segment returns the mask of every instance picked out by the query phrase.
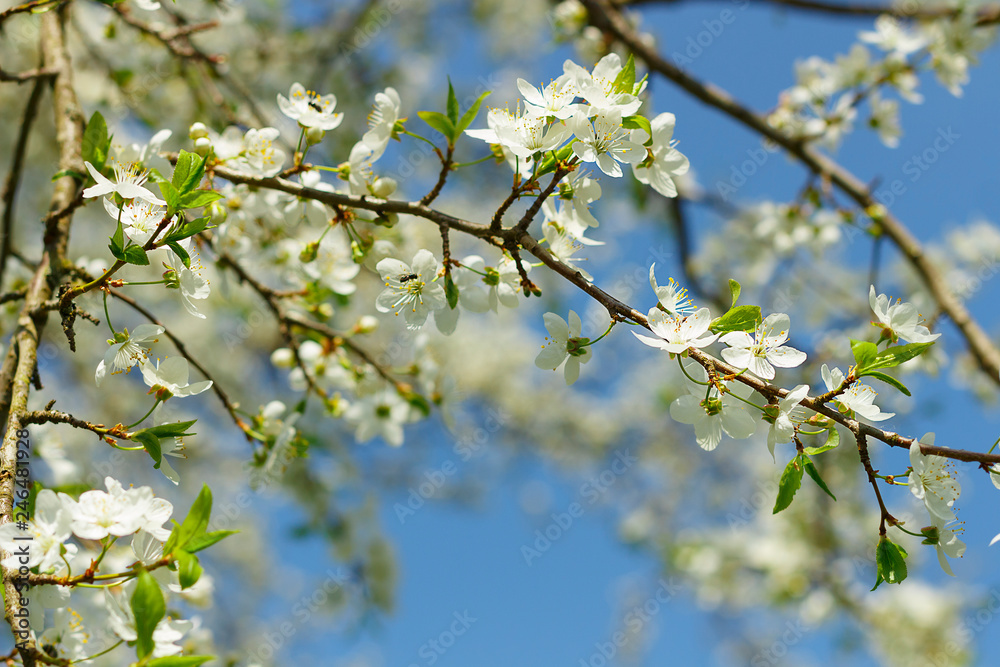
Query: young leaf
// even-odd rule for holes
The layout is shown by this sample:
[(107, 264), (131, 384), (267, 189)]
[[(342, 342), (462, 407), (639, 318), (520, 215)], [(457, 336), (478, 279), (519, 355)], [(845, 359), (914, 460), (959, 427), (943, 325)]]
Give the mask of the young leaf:
[(854, 355), (858, 374), (873, 362), (878, 353), (878, 349), (876, 344), (870, 342), (853, 340), (852, 338), (851, 343), (852, 351)]
[(881, 368), (888, 368), (897, 366), (918, 356), (935, 343), (927, 342), (925, 343), (911, 343), (906, 345), (889, 347), (876, 355), (869, 365), (867, 365), (863, 374), (867, 375), (869, 371)]
[(142, 570), (137, 578), (137, 585), (129, 602), (135, 618), (137, 638), (136, 643), (137, 656), (141, 659), (151, 654), (155, 646), (152, 636), (156, 626), (165, 614), (165, 601), (159, 585), (148, 571)]
[(172, 241), (167, 244), (167, 245), (181, 260), (185, 267), (190, 268), (190, 257), (186, 250), (176, 242)]
[(185, 432), (198, 420), (190, 420), (192, 421), (167, 423), (158, 425), (144, 430), (159, 437), (179, 437), (195, 435), (194, 433)]
[(649, 139), (647, 139), (647, 144), (651, 143), (652, 139), (652, 130), (650, 121), (643, 116), (637, 115), (622, 118), (622, 127), (629, 129), (640, 129), (644, 130)]
[(161, 191), (163, 198), (166, 202), (168, 209), (168, 214), (172, 215), (175, 212), (180, 208), (180, 195), (176, 188), (170, 182), (164, 181), (159, 181), (158, 185)]
[(149, 260), (145, 250), (141, 246), (133, 245), (126, 248), (124, 252), (125, 257), (124, 260), (131, 264), (142, 266), (149, 265)]
[(125, 261), (124, 246), (124, 239), (123, 228), (119, 220), (115, 233), (110, 238), (110, 243), (109, 248), (115, 258), (121, 261)]
[(206, 159), (194, 153), (181, 150), (170, 182), (180, 195), (184, 195), (194, 190), (199, 186), (204, 175)]
[(205, 206), (213, 202), (223, 198), (223, 194), (210, 190), (193, 190), (181, 196), (179, 200), (179, 207), (186, 209), (197, 208)]
[(840, 439), (839, 433), (835, 425), (831, 425), (828, 431), (828, 435), (825, 445), (818, 447), (805, 447), (803, 451), (808, 455), (816, 455), (827, 451), (837, 447), (839, 445)]
[(168, 243), (174, 241), (179, 241), (194, 235), (202, 231), (206, 228), (209, 221), (209, 217), (202, 217), (189, 221), (185, 223), (177, 229), (166, 236), (164, 240)]
[(735, 307), (736, 303), (741, 292), (741, 286), (739, 282), (733, 279), (729, 279), (729, 285), (731, 293), (732, 302), (731, 306)]
[(446, 274), (445, 283), (445, 290), (446, 298), (450, 308), (453, 309), (457, 308), (459, 297), (459, 291), (452, 278), (450, 273)]
[(742, 306), (735, 306), (722, 316), (713, 321), (709, 329), (714, 333), (723, 333), (733, 331), (749, 331), (754, 330), (757, 325), (761, 320), (761, 310), (759, 306), (751, 305), (744, 305)]
[(97, 171), (102, 171), (105, 164), (110, 143), (106, 122), (100, 112), (95, 111), (88, 122), (82, 140), (82, 159), (92, 164)]
[(795, 494), (800, 487), (803, 474), (803, 467), (799, 456), (797, 455), (788, 463), (783, 473), (779, 483), (779, 489), (775, 505), (772, 513), (775, 514), (788, 507), (791, 503)]
[(804, 457), (804, 467), (805, 471), (816, 483), (824, 491), (835, 501), (837, 500), (835, 496), (821, 477), (818, 470), (812, 461), (808, 457)]
[(634, 88), (635, 78), (635, 64), (633, 55), (630, 52), (627, 61), (613, 83), (613, 90), (620, 93), (632, 94)]
[(453, 127), (458, 124), (459, 105), (449, 76), (448, 79), (448, 94), (446, 107), (448, 120), (449, 120)]
[(895, 544), (886, 537), (882, 535), (876, 549), (877, 580), (871, 591), (875, 591), (883, 581), (890, 584), (898, 584), (907, 578), (907, 568), (905, 562), (907, 553), (903, 547)]
[(157, 435), (148, 429), (142, 429), (131, 434), (131, 440), (141, 443), (154, 461), (154, 468), (159, 469), (161, 464), (162, 454), (161, 447)]
[(192, 553), (202, 550), (211, 546), (232, 534), (240, 532), (236, 530), (220, 530), (218, 531), (208, 532), (197, 535), (188, 541), (185, 547), (185, 551)]
[(200, 577), (203, 571), (198, 558), (190, 553), (183, 549), (178, 549), (173, 552), (177, 559), (178, 567), (179, 582), (182, 590), (188, 589), (196, 583)]
[(911, 393), (906, 386), (902, 384), (899, 380), (884, 373), (877, 371), (869, 371), (864, 373), (864, 376), (878, 379), (886, 383), (895, 388), (905, 395), (911, 397)]
[(477, 115), (482, 102), (485, 97), (490, 94), (490, 91), (486, 91), (479, 96), (472, 104), (469, 108), (461, 117), (455, 127), (455, 135), (456, 139), (463, 132), (464, 132), (475, 119)]
[(418, 116), (434, 129), (446, 137), (450, 142), (455, 133), (455, 127), (445, 115), (438, 112), (428, 111), (418, 111)]
[(163, 553), (170, 554), (174, 548), (186, 548), (187, 543), (194, 537), (205, 532), (208, 524), (212, 503), (212, 496), (211, 491), (207, 485), (203, 485), (202, 490), (192, 505), (186, 517), (181, 525), (176, 526), (164, 546)]

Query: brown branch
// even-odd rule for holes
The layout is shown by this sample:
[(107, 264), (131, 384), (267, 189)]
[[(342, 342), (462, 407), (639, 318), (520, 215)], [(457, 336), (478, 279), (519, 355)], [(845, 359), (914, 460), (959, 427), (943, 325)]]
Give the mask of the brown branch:
[(13, 74), (0, 69), (0, 82), (13, 82), (22, 83), (33, 80), (44, 80), (53, 77), (57, 72), (44, 68), (37, 68), (35, 69)]
[(32, 122), (38, 113), (38, 108), (45, 85), (45, 79), (36, 79), (26, 104), (16, 143), (12, 153), (11, 166), (0, 197), (3, 208), (2, 220), (0, 224), (2, 228), (2, 241), (0, 241), (0, 285), (5, 275), (7, 263), (11, 253), (14, 215), (16, 194), (19, 186)]
[(873, 488), (878, 503), (880, 508), (880, 521), (879, 532), (880, 536), (884, 537), (886, 533), (886, 524), (894, 525), (898, 522), (888, 511), (885, 504), (878, 486), (878, 479), (871, 463), (867, 443), (867, 436), (862, 433), (856, 433), (856, 440), (860, 459), (869, 481)]
[(1000, 385), (1000, 352), (983, 329), (949, 287), (946, 278), (928, 257), (917, 239), (904, 224), (880, 205), (866, 184), (845, 168), (799, 139), (795, 139), (772, 127), (762, 118), (737, 101), (727, 92), (712, 84), (701, 82), (674, 65), (642, 41), (626, 20), (608, 0), (581, 0), (589, 13), (592, 24), (616, 37), (652, 70), (667, 78), (699, 100), (723, 112), (779, 145), (818, 176), (833, 183), (868, 213), (914, 268), (927, 287), (931, 295), (960, 331), (981, 369), (994, 382)]
[(171, 340), (180, 354), (184, 357), (207, 379), (212, 381), (212, 388), (238, 428), (250, 437), (247, 433), (248, 425), (241, 420), (237, 412), (237, 405), (233, 403), (217, 381), (200, 362), (195, 359), (187, 349), (184, 343), (148, 310), (135, 300), (118, 290), (108, 288), (111, 295), (127, 304), (142, 315), (151, 323), (164, 328), (164, 335)]
[(452, 168), (454, 147), (450, 142), (446, 148), (446, 152), (443, 156), (440, 151), (436, 146), (434, 147), (440, 159), (442, 164), (438, 179), (431, 191), (420, 200), (420, 204), (428, 205), (434, 201), (439, 195), (445, 184), (448, 174)]
[(29, 12), (36, 8), (44, 5), (53, 4), (57, 2), (61, 4), (66, 2), (68, 0), (31, 0), (31, 1), (0, 11), (0, 24), (9, 17), (18, 13)]

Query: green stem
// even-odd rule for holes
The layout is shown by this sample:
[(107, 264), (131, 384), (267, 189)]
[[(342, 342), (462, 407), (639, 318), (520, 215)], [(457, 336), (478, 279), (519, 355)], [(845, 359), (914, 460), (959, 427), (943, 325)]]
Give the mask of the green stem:
[(126, 427), (126, 429), (131, 429), (143, 422), (146, 418), (150, 416), (155, 409), (160, 403), (162, 399), (157, 399), (155, 403), (145, 415), (136, 422)]
[(683, 374), (691, 381), (697, 384), (701, 385), (712, 386), (710, 382), (705, 382), (694, 379), (685, 369), (681, 360), (681, 358), (678, 354), (676, 357), (679, 365)]
[(85, 658), (73, 661), (75, 663), (80, 663), (95, 659), (110, 652), (122, 644), (125, 640), (120, 640), (108, 648), (93, 655)]
[(106, 322), (111, 330), (112, 334), (113, 339), (117, 333), (114, 328), (110, 317), (108, 306), (108, 291), (103, 291), (103, 302), (104, 310), (106, 318)]

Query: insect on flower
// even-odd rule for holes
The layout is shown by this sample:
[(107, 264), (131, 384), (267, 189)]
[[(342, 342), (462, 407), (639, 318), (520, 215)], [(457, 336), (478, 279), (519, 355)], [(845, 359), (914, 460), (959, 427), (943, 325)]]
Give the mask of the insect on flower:
[(308, 106), (315, 110), (317, 112), (322, 113), (323, 109), (317, 101), (310, 99), (308, 102)]
[(416, 280), (419, 276), (413, 272), (408, 274), (404, 274), (399, 277), (399, 282), (404, 283), (408, 282), (412, 280)]

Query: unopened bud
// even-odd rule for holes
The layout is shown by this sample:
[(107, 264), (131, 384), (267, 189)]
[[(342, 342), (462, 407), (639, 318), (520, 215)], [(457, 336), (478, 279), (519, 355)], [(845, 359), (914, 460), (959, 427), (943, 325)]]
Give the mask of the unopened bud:
[(371, 315), (363, 315), (354, 326), (354, 330), (356, 333), (365, 334), (373, 333), (379, 327), (379, 322), (377, 318)]
[(194, 145), (194, 152), (203, 157), (209, 154), (212, 147), (210, 139), (206, 137), (202, 137), (195, 140)]
[(307, 244), (300, 253), (299, 260), (304, 264), (310, 263), (316, 260), (318, 253), (319, 241), (314, 241)]
[(224, 223), (228, 216), (228, 211), (227, 206), (217, 201), (210, 204), (207, 208), (207, 213), (213, 225), (218, 225)]
[(196, 122), (189, 127), (189, 138), (194, 141), (199, 139), (208, 137), (208, 130), (204, 123)]
[(293, 352), (288, 348), (280, 348), (271, 353), (271, 364), (278, 368), (291, 368), (295, 364)]
[(323, 139), (326, 131), (320, 128), (312, 127), (306, 131), (305, 135), (306, 141), (308, 145), (314, 145), (320, 143)]
[(372, 191), (375, 196), (382, 198), (387, 198), (395, 192), (397, 188), (397, 183), (392, 177), (378, 177), (372, 185)]

